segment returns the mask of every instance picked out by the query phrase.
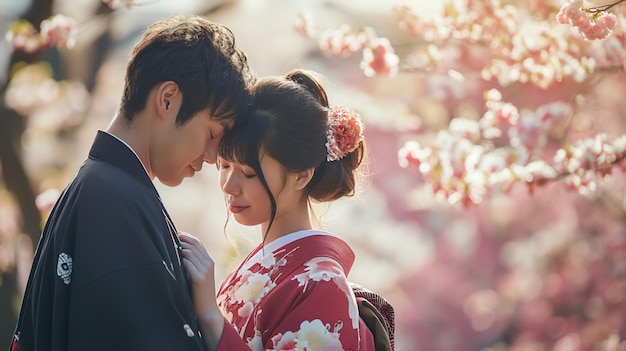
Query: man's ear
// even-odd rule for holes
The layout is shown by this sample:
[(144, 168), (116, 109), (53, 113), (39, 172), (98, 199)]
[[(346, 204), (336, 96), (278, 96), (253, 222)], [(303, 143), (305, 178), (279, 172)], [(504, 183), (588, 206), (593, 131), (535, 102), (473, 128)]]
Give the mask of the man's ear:
[(301, 190), (305, 188), (308, 184), (312, 178), (314, 174), (314, 168), (310, 168), (305, 170), (295, 173), (295, 177), (294, 188), (297, 190)]
[(182, 95), (179, 88), (178, 84), (172, 81), (168, 81), (161, 83), (157, 86), (156, 99), (156, 106), (160, 116), (165, 116), (170, 115), (174, 111), (176, 116), (182, 100)]

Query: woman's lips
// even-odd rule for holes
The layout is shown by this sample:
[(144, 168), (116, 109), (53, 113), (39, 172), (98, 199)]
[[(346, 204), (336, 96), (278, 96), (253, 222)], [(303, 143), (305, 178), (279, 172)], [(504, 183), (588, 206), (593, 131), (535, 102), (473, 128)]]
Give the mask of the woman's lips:
[(241, 212), (245, 210), (249, 206), (245, 206), (233, 205), (231, 204), (229, 207), (230, 212), (234, 214), (240, 213)]

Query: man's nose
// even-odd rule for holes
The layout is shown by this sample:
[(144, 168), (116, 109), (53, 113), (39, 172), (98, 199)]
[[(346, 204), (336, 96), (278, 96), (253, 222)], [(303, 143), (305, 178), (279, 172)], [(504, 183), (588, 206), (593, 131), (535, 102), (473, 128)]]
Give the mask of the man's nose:
[(203, 153), (202, 157), (203, 161), (208, 163), (211, 164), (215, 164), (217, 160), (217, 151), (215, 147), (210, 147)]

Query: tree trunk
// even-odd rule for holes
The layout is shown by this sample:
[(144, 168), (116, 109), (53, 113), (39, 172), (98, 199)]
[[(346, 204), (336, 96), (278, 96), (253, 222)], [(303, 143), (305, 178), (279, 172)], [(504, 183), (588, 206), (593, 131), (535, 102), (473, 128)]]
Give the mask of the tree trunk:
[[(27, 174), (21, 159), (21, 138), (24, 131), (25, 119), (9, 108), (4, 104), (0, 104), (0, 165), (5, 186), (15, 199), (21, 212), (22, 230), (34, 244), (38, 241), (41, 230), (41, 215), (35, 203), (35, 192)], [(18, 270), (14, 269), (6, 272), (1, 272), (0, 291), (0, 335), (1, 345), (8, 345), (15, 327), (19, 310), (17, 310), (22, 292), (18, 287)], [(34, 0), (23, 18), (37, 26), (43, 20), (52, 15), (53, 0)], [(31, 54), (14, 51), (11, 56), (8, 68), (9, 73), (15, 63), (20, 62), (33, 63), (41, 60), (43, 56), (43, 51)], [(7, 74), (7, 80), (0, 88), (0, 98), (4, 99), (11, 76)]]

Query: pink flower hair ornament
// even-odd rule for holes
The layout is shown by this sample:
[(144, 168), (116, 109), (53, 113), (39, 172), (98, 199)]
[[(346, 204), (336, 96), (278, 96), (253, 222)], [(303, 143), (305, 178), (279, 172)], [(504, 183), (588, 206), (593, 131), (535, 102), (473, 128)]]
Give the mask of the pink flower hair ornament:
[(327, 152), (327, 161), (330, 162), (341, 159), (358, 148), (360, 142), (364, 139), (363, 134), (364, 125), (362, 123), (359, 114), (342, 106), (330, 106), (327, 134), (326, 132), (327, 140), (326, 144)]

